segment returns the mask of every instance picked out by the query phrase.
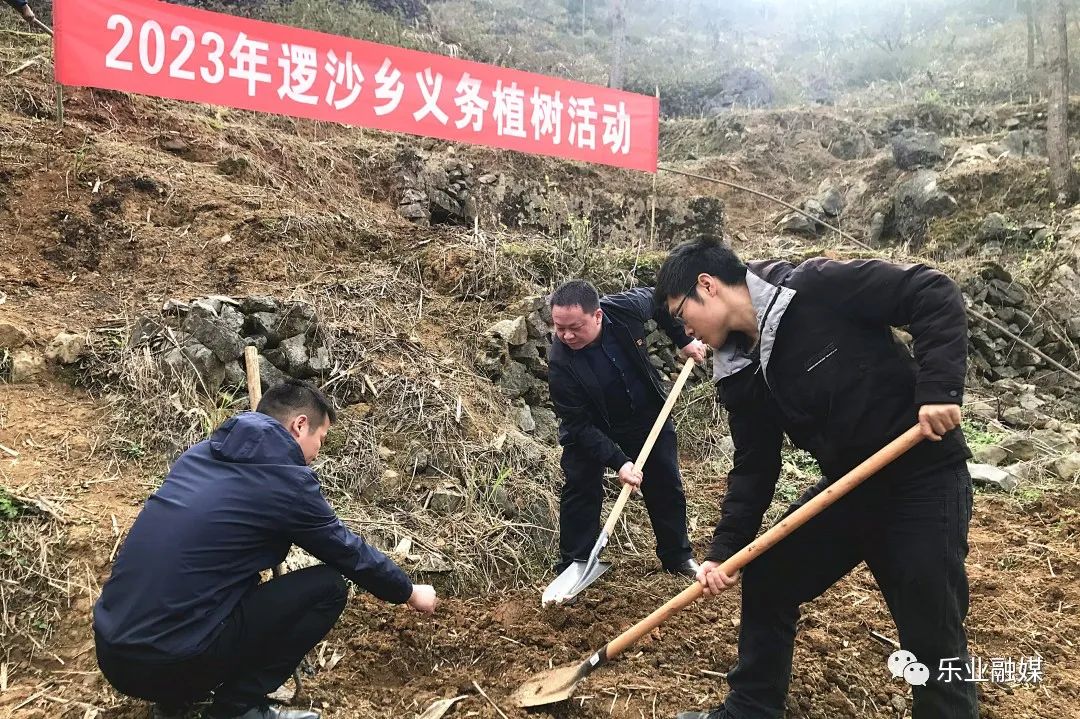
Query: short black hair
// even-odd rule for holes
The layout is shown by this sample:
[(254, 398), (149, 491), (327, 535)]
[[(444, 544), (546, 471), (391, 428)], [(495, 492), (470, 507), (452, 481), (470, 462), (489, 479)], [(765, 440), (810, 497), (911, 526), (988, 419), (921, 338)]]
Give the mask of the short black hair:
[(665, 304), (669, 298), (688, 295), (696, 297), (697, 277), (703, 273), (714, 276), (728, 286), (744, 284), (747, 268), (734, 252), (717, 237), (703, 235), (679, 245), (672, 250), (658, 272), (654, 292), (655, 299), (658, 304)]
[(599, 294), (595, 287), (585, 280), (571, 280), (561, 285), (550, 297), (550, 306), (555, 307), (571, 307), (577, 305), (587, 314), (595, 312), (599, 307)]
[(337, 420), (337, 414), (330, 400), (310, 382), (292, 378), (288, 378), (270, 388), (259, 401), (256, 411), (270, 416), (284, 424), (298, 414), (306, 413), (311, 421), (313, 428), (320, 427), (328, 417), (331, 424)]

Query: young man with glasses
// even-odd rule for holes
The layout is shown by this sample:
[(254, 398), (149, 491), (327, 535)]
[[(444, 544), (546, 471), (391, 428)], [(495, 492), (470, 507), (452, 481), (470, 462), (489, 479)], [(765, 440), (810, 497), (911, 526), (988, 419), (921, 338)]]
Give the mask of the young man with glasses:
[[(913, 718), (977, 718), (974, 683), (933, 680), (941, 659), (968, 660), (964, 620), (969, 606), (965, 563), (973, 491), (966, 466), (970, 453), (959, 428), (967, 352), (966, 318), (962, 296), (952, 279), (924, 265), (899, 265), (877, 260), (833, 261), (817, 257), (796, 266), (782, 261), (744, 263), (716, 239), (703, 237), (675, 248), (657, 275), (656, 299), (695, 337), (714, 348), (714, 378), (736, 451), (712, 545), (697, 575), (707, 595), (717, 595), (739, 580), (720, 571), (721, 563), (753, 539), (772, 500), (780, 470), (783, 435), (816, 458), (824, 478), (801, 496), (789, 513), (918, 422), (926, 440), (836, 502), (744, 568), (737, 666), (728, 675), (730, 693), (722, 706), (709, 711), (680, 713), (680, 719), (775, 719), (784, 714), (800, 605), (816, 598), (863, 561), (874, 574), (898, 629), (901, 646), (933, 672), (924, 686), (913, 686)], [(914, 358), (890, 329), (906, 325), (914, 339)]]

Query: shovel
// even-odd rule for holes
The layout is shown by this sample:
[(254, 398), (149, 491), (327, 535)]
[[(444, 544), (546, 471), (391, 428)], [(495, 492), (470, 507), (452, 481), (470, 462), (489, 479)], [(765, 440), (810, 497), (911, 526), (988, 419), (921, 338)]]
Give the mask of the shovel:
[[(541, 706), (569, 699), (578, 683), (598, 668), (616, 657), (662, 623), (701, 597), (703, 589), (699, 582), (695, 582), (645, 618), (631, 627), (579, 664), (562, 667), (547, 671), (522, 685), (514, 694), (514, 701), (521, 707)], [(877, 452), (836, 482), (811, 499), (720, 565), (720, 570), (730, 576), (858, 485), (920, 442), (923, 437), (920, 427), (915, 426)]]
[[(610, 568), (611, 563), (599, 561), (599, 556), (606, 546), (633, 489), (630, 485), (624, 485), (620, 494), (593, 548), (587, 561), (576, 560), (559, 575), (544, 591), (542, 597), (542, 606), (569, 601), (590, 585)], [(666, 400), (638, 456), (634, 466), (639, 469), (643, 468), (681, 390), (688, 379), (694, 367), (694, 358), (687, 358), (680, 374)]]

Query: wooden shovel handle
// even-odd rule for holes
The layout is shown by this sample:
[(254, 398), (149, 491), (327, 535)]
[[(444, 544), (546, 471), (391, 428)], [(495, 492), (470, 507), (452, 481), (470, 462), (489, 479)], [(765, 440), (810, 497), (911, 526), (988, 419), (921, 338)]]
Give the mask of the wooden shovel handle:
[[(641, 469), (647, 460), (660, 433), (683, 387), (687, 381), (694, 367), (695, 360), (690, 356), (685, 362), (681, 372), (667, 398), (634, 464), (636, 468)], [(622, 490), (603, 528), (603, 532), (610, 536), (614, 531), (616, 524), (629, 498), (633, 488), (629, 485), (623, 485)]]
[(248, 397), (249, 395), (249, 409), (256, 412), (258, 404), (261, 400), (261, 380), (259, 362), (259, 354), (258, 349), (254, 346), (249, 345), (244, 348), (244, 352)]
[[(852, 470), (721, 564), (720, 570), (730, 576), (858, 485), (919, 443), (923, 438), (921, 429), (917, 424)], [(612, 659), (634, 644), (642, 637), (699, 598), (703, 592), (702, 584), (695, 582), (642, 620), (625, 631), (607, 645), (605, 654), (608, 659)]]

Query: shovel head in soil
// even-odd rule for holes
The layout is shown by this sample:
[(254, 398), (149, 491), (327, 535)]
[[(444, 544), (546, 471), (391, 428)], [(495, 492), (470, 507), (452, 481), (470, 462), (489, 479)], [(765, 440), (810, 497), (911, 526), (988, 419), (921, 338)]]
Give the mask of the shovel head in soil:
[(604, 649), (579, 664), (560, 667), (544, 672), (521, 686), (513, 695), (513, 699), (518, 706), (524, 708), (540, 706), (567, 700), (571, 697), (576, 686), (593, 671), (605, 662)]
[[(594, 671), (619, 656), (628, 648), (672, 616), (690, 605), (703, 595), (703, 587), (697, 581), (619, 635), (598, 651), (579, 664), (549, 670), (526, 682), (512, 695), (519, 707), (536, 707), (569, 699), (577, 685)], [(922, 440), (922, 429), (916, 425), (873, 455), (825, 490), (815, 496), (720, 565), (720, 571), (731, 576), (858, 485)]]
[(545, 590), (542, 596), (542, 607), (552, 603), (562, 603), (570, 601), (606, 572), (611, 567), (611, 563), (599, 561), (599, 556), (608, 542), (608, 535), (606, 531), (602, 531), (587, 561), (575, 561), (562, 572)]

